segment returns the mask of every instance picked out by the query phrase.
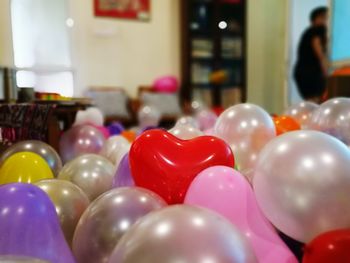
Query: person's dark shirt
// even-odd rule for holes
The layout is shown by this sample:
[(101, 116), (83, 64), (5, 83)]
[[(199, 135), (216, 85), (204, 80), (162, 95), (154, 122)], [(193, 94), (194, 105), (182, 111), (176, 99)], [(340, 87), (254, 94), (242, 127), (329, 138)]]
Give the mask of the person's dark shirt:
[(327, 46), (327, 34), (326, 30), (327, 30), (325, 26), (313, 26), (306, 29), (301, 38), (298, 49), (298, 52), (297, 67), (318, 67), (321, 71), (321, 66), (320, 61), (314, 49), (312, 44), (315, 37), (319, 37), (320, 38), (322, 47), (325, 54), (326, 54)]

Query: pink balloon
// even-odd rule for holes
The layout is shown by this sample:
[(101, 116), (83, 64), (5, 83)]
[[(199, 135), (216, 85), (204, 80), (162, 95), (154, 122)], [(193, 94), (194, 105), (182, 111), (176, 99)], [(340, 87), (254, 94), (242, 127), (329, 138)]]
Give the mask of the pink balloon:
[(207, 135), (211, 136), (215, 136), (213, 128), (209, 128), (211, 129), (204, 130), (204, 134)]
[(222, 215), (228, 219), (244, 234), (251, 244), (260, 263), (297, 263), (297, 260), (291, 252), (279, 237), (276, 231), (263, 215), (260, 210), (257, 204), (254, 193), (250, 185), (243, 175), (231, 168), (224, 166), (213, 166), (201, 172), (194, 180), (189, 187), (184, 204), (196, 205), (210, 209)]
[(179, 85), (178, 82), (177, 78), (173, 76), (166, 76), (164, 77), (163, 77), (156, 79), (153, 85), (154, 90), (158, 92), (171, 93), (173, 93), (177, 91)]

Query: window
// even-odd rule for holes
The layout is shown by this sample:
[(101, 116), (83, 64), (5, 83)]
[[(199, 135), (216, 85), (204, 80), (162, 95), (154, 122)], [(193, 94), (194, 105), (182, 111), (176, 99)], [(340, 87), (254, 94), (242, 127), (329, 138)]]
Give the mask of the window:
[(67, 0), (11, 0), (11, 12), (13, 39), (14, 55), (15, 65), (17, 69), (17, 85), (20, 87), (34, 87), (36, 91), (43, 92), (51, 92), (58, 93), (64, 96), (73, 96), (73, 85), (74, 81), (73, 74), (71, 57), (69, 28), (73, 25), (72, 20), (68, 15), (68, 7)]

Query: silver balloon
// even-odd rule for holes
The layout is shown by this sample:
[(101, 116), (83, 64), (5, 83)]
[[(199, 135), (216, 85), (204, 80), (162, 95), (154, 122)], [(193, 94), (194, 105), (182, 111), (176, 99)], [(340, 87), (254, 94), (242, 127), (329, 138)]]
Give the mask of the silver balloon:
[(200, 130), (190, 125), (185, 125), (179, 124), (169, 130), (170, 133), (179, 138), (183, 140), (187, 140), (191, 139), (204, 135)]
[(116, 247), (108, 263), (133, 263), (137, 262), (148, 263), (162, 262), (163, 263), (227, 263), (250, 263), (257, 262), (252, 249), (245, 239), (231, 223), (224, 218), (208, 210), (197, 207), (185, 205), (176, 205), (153, 212), (140, 219), (123, 237)]
[(309, 127), (309, 123), (311, 119), (312, 113), (320, 106), (315, 103), (307, 101), (305, 101), (293, 105), (288, 108), (284, 113), (284, 115), (290, 116), (294, 119), (300, 124), (303, 129), (307, 129)]
[(120, 135), (116, 135), (111, 137), (107, 139), (102, 148), (100, 152), (100, 156), (101, 155), (109, 160), (110, 160), (117, 168), (119, 164), (124, 155), (128, 152), (130, 148), (130, 144), (128, 140), (124, 137)]
[(138, 112), (138, 121), (140, 128), (153, 127), (157, 127), (159, 124), (161, 117), (161, 113), (156, 107), (148, 105), (145, 105), (141, 107)]
[(0, 165), (9, 157), (14, 154), (20, 152), (32, 152), (37, 154), (44, 158), (47, 163), (50, 167), (55, 177), (56, 175), (56, 178), (59, 172), (62, 168), (62, 162), (57, 152), (49, 145), (41, 141), (35, 140), (25, 140), (27, 141), (22, 141), (15, 144), (10, 147), (5, 151), (4, 151), (0, 157)]
[(104, 117), (102, 111), (98, 108), (95, 107), (91, 107), (85, 110), (79, 110), (76, 115), (74, 125), (81, 125), (90, 124), (98, 126), (103, 126), (104, 122)]
[(205, 107), (203, 103), (203, 102), (197, 100), (193, 100), (191, 103), (191, 108), (192, 112), (196, 113), (197, 112), (205, 108)]
[(278, 229), (295, 239), (303, 242), (307, 242), (322, 233), (333, 229), (350, 228), (350, 152), (346, 146), (338, 140), (326, 134), (315, 131), (296, 131), (279, 136), (269, 143), (260, 153), (253, 180), (253, 184), (258, 203), (266, 216)]
[(107, 262), (114, 248), (122, 236), (131, 228), (133, 224), (143, 216), (155, 210), (160, 209), (166, 206), (166, 202), (162, 198), (150, 191), (142, 188), (135, 187), (125, 188), (114, 189), (102, 195), (91, 204), (81, 218), (74, 234), (73, 251), (76, 258), (79, 263), (102, 263)]
[(346, 145), (350, 145), (350, 98), (336, 98), (327, 101), (319, 106), (319, 108), (313, 112), (311, 121), (310, 128), (327, 133), (343, 141)]
[(214, 128), (214, 135), (226, 141), (231, 147), (235, 156), (236, 164), (241, 173), (248, 177), (250, 180), (256, 163), (259, 152), (265, 145), (268, 142), (276, 136), (276, 132), (274, 123), (268, 113), (260, 107), (255, 105), (246, 103), (247, 104), (239, 104), (231, 107), (224, 111), (219, 117)]
[(59, 174), (58, 179), (66, 180), (70, 181), (78, 186), (83, 190), (90, 200), (93, 200), (101, 194), (111, 189), (112, 185), (113, 178), (115, 171), (113, 164), (105, 158), (101, 156), (93, 154), (88, 154), (77, 157), (65, 165)]
[(190, 126), (194, 128), (199, 128), (199, 125), (196, 119), (190, 116), (184, 116), (180, 118), (179, 118), (176, 123), (175, 126), (184, 125)]
[(50, 179), (46, 180), (42, 180), (34, 184), (42, 189), (49, 197), (54, 205), (61, 224), (61, 228), (65, 236), (67, 243), (71, 246), (72, 241), (74, 232), (77, 224), (81, 216), (90, 203), (87, 196), (79, 187), (72, 183), (65, 180)]

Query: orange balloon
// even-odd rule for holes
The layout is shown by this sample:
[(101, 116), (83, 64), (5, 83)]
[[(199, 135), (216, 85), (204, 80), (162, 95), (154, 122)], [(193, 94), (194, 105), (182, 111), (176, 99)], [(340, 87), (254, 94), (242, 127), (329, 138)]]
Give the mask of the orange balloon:
[(278, 117), (273, 117), (274, 122), (275, 124), (277, 136), (287, 132), (298, 130), (302, 129), (301, 128), (300, 124), (294, 119), (292, 117), (286, 116), (282, 116)]
[(120, 134), (125, 138), (131, 143), (136, 139), (136, 133), (133, 131), (124, 131)]

